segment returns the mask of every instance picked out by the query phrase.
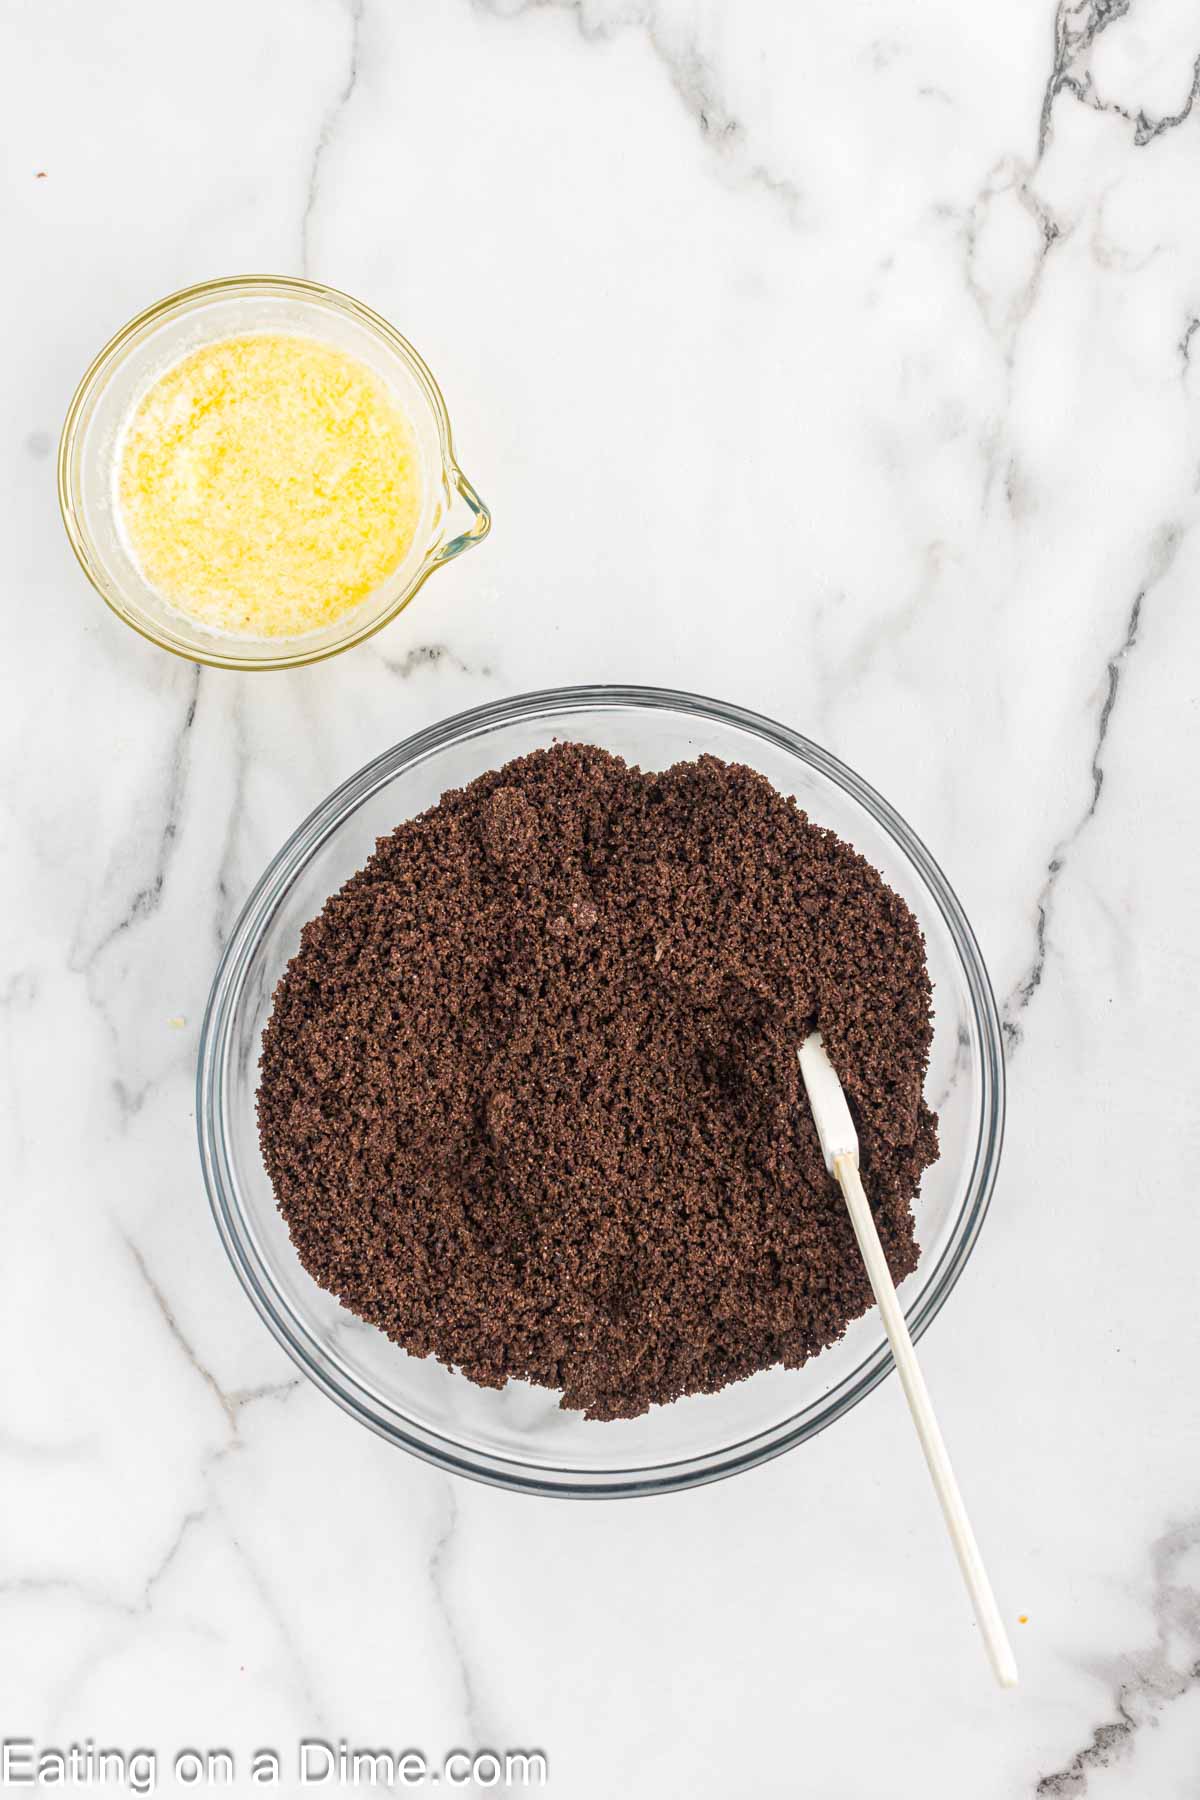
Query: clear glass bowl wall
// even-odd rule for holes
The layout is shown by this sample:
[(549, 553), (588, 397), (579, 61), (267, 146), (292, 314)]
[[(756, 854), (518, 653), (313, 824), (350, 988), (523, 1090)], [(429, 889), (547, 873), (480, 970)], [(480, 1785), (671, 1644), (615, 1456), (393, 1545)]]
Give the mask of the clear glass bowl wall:
[(648, 769), (709, 753), (751, 765), (866, 856), (910, 905), (923, 928), (934, 989), (935, 1031), (926, 1095), (940, 1115), (941, 1158), (925, 1175), (915, 1210), (921, 1262), (899, 1291), (914, 1335), (920, 1335), (943, 1305), (975, 1244), (994, 1183), (1002, 1139), (1004, 1100), (1002, 1040), (986, 969), (963, 911), (931, 855), (885, 800), (827, 752), (785, 727), (729, 705), (691, 695), (643, 689), (583, 688), (523, 696), (460, 715), (391, 749), (336, 790), (281, 849), (247, 902), (216, 976), (203, 1029), (198, 1076), (198, 1122), (202, 1159), (216, 1220), (237, 1274), (264, 1320), (307, 1376), (360, 1421), (390, 1441), (445, 1468), (521, 1491), (587, 1497), (665, 1492), (730, 1475), (800, 1443), (845, 1413), (887, 1373), (892, 1360), (874, 1310), (799, 1371), (768, 1370), (715, 1395), (684, 1399), (632, 1422), (592, 1423), (558, 1408), (555, 1394), (520, 1383), (485, 1391), (436, 1362), (411, 1357), (346, 1311), (304, 1273), (277, 1211), (259, 1153), (254, 1106), (260, 1041), (274, 989), (307, 921), (368, 858), (378, 837), (434, 804), (443, 792), (557, 738), (597, 743)]

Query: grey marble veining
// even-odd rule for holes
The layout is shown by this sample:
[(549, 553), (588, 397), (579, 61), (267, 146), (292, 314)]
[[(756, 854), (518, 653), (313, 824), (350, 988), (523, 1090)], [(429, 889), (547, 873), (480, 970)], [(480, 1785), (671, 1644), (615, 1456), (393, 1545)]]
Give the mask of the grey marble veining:
[[(1026, 0), (991, 10), (684, 0), (348, 0), (96, 8), (65, 0), (5, 17), (8, 403), (2, 442), (9, 570), (0, 843), (8, 928), (0, 939), (0, 1138), (6, 1277), (0, 1348), (0, 1736), (236, 1749), (325, 1737), (423, 1748), (541, 1746), (565, 1800), (754, 1797), (1185, 1800), (1200, 1769), (1200, 1462), (1194, 1389), (1200, 860), (1195, 825), (1200, 479), (1200, 18), (1163, 0)], [(193, 1070), (208, 981), (241, 903), (271, 854), (335, 784), (395, 740), (470, 704), (529, 688), (605, 679), (691, 687), (765, 710), (821, 740), (883, 790), (935, 851), (978, 930), (1005, 1018), (1011, 1091), (1007, 1149), (993, 1217), (922, 1354), (1023, 1668), (1015, 1696), (992, 1692), (893, 1382), (812, 1443), (754, 1475), (665, 1501), (571, 1508), (458, 1484), (369, 1438), (305, 1383), (252, 1315), (211, 1227), (194, 1150)], [(447, 393), (461, 459), (496, 515), (489, 543), (433, 579), (394, 626), (352, 654), (288, 676), (240, 677), (171, 662), (110, 618), (73, 565), (56, 512), (52, 453), (71, 389), (97, 347), (141, 305), (193, 279), (253, 269), (309, 274), (362, 296), (419, 345)]]

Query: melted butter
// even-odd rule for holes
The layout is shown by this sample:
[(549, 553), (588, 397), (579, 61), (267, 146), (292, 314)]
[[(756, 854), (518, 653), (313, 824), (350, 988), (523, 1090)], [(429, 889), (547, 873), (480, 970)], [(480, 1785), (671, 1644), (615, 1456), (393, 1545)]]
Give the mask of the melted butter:
[(123, 436), (118, 455), (117, 500), (128, 543), (146, 579), (168, 603), (214, 630), (271, 637), (293, 637), (330, 624), (364, 601), (404, 561), (422, 511), (420, 469), (412, 428), (385, 384), (359, 360), (314, 339), (286, 334), (249, 334), (210, 342), (167, 370), (141, 399)]

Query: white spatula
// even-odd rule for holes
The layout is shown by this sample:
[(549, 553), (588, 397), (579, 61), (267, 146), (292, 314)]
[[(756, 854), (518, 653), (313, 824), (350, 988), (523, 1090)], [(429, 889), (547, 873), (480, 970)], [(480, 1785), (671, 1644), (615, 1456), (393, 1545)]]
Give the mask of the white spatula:
[(812, 1032), (799, 1052), (799, 1062), (826, 1164), (841, 1188), (874, 1295), (879, 1307), (904, 1392), (996, 1678), (1003, 1687), (1015, 1687), (1018, 1677), (1014, 1655), (964, 1506), (859, 1175), (857, 1136), (841, 1084), (828, 1058), (819, 1032)]

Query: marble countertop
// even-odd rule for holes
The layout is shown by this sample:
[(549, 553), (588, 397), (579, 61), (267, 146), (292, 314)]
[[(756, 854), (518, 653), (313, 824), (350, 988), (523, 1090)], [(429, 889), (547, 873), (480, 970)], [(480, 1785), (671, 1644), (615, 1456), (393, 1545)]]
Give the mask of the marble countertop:
[[(47, 0), (6, 12), (4, 540), (11, 554), (3, 683), (3, 1267), (0, 1369), (0, 1738), (156, 1746), (164, 1792), (180, 1747), (230, 1747), (244, 1792), (255, 1747), (291, 1756), (304, 1737), (422, 1749), (540, 1747), (562, 1800), (802, 1796), (809, 1800), (1185, 1800), (1200, 1779), (1200, 1434), (1197, 1430), (1196, 973), (1200, 497), (1200, 18), (1168, 0), (1032, 0), (986, 9), (867, 0), (824, 10), (748, 0), (582, 0), (578, 5), (211, 0), (206, 8)], [(298, 1377), (238, 1289), (212, 1225), (195, 1156), (192, 1087), (198, 1028), (219, 947), (264, 861), (328, 789), (388, 744), (464, 706), (536, 686), (612, 680), (690, 687), (764, 710), (823, 742), (882, 789), (935, 850), (975, 923), (1002, 1006), (1009, 1056), (1009, 1133), (985, 1236), (922, 1353), (1023, 1668), (1016, 1694), (992, 1688), (894, 1379), (814, 1442), (748, 1476), (669, 1499), (582, 1506), (517, 1498), (449, 1478), (376, 1441)], [(251, 269), (310, 274), (365, 298), (421, 346), (448, 395), (463, 463), (496, 513), (491, 541), (440, 575), (397, 623), (357, 652), (296, 674), (245, 678), (173, 661), (110, 618), (75, 567), (56, 512), (53, 447), (74, 383), (104, 338), (151, 299), (200, 278)]]

